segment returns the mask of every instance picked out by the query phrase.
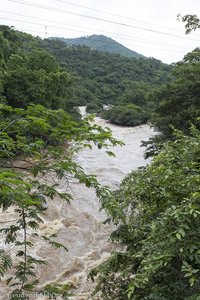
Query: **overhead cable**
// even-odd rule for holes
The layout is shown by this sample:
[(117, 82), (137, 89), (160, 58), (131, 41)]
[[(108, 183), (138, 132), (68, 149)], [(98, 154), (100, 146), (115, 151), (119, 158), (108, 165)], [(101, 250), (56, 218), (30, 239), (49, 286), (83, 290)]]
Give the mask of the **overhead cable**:
[(88, 19), (96, 20), (122, 26), (136, 29), (150, 32), (164, 35), (171, 36), (181, 39), (185, 39), (194, 41), (198, 41), (198, 40), (190, 38), (188, 38), (173, 34), (161, 31), (151, 29), (142, 27), (136, 26), (130, 24), (114, 21), (107, 19), (102, 18), (88, 15), (83, 14), (69, 11), (62, 9), (48, 6), (39, 4), (32, 3), (32, 2), (16, 0), (8, 0), (8, 1), (17, 3), (29, 6), (37, 7), (43, 9), (50, 10), (55, 12), (56, 11), (64, 14), (68, 14), (85, 18), (90, 18)]
[[(23, 23), (30, 24), (38, 26), (47, 26), (51, 28), (53, 28), (76, 32), (81, 33), (84, 31), (82, 30), (83, 31), (77, 30), (75, 30), (68, 27), (68, 28), (61, 27), (52, 25), (53, 24), (41, 23), (37, 23), (29, 21), (13, 19), (14, 18), (0, 17), (0, 19), (8, 20)], [(128, 35), (128, 38), (123, 36), (118, 35), (114, 33), (114, 37), (115, 37), (121, 40), (129, 41), (133, 41), (150, 44), (154, 44), (157, 45), (162, 46), (161, 42), (157, 41), (148, 40), (144, 39), (134, 38), (130, 36), (130, 38)], [(44, 20), (40, 18), (31, 17), (29, 18), (38, 19), (45, 21), (45, 18)], [(70, 24), (68, 24), (58, 22), (56, 22), (67, 26)], [(91, 30), (90, 32), (85, 31), (85, 33), (87, 33), (91, 34)], [(169, 44), (165, 43), (166, 46), (172, 46)], [(76, 26), (76, 27), (81, 28), (83, 29), (84, 28), (80, 26)], [(51, 20), (47, 20), (50, 22), (51, 22)], [(0, 11), (1, 13), (1, 9)], [(109, 33), (108, 31), (107, 33)], [(177, 47), (176, 45), (175, 47)]]

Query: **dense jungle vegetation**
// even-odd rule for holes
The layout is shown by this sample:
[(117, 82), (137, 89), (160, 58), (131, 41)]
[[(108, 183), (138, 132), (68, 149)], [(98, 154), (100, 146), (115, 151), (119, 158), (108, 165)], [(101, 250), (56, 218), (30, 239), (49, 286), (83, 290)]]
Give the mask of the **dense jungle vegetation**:
[(143, 57), (137, 58), (128, 58), (124, 56), (93, 50), (85, 46), (66, 46), (66, 44), (58, 40), (46, 40), (40, 42), (41, 47), (55, 56), (62, 66), (68, 69), (77, 77), (79, 89), (75, 91), (75, 98), (79, 105), (85, 105), (91, 102), (100, 102), (106, 104), (115, 104), (121, 96), (128, 92), (130, 86), (134, 81), (137, 84), (143, 83), (157, 86), (164, 82), (168, 81), (172, 78), (170, 72), (172, 67), (153, 58), (147, 58)]
[[(147, 58), (143, 57), (135, 58), (136, 57), (129, 58), (120, 55), (97, 51), (91, 49), (85, 46), (68, 46), (63, 42), (59, 40), (47, 40), (40, 42), (41, 47), (55, 56), (62, 66), (66, 68), (72, 72), (76, 78), (79, 89), (75, 88), (72, 98), (75, 105), (89, 105), (88, 111), (97, 113), (111, 122), (116, 124), (125, 126), (142, 124), (149, 120), (152, 106), (148, 97), (150, 90), (160, 86), (162, 83), (172, 81), (171, 71), (173, 67), (153, 58)], [(101, 104), (112, 104), (113, 106), (110, 110), (104, 111)], [(129, 113), (126, 106), (130, 104), (134, 104)], [(91, 103), (93, 104), (91, 110)]]
[[(88, 118), (81, 120), (78, 113), (70, 101), (73, 77), (66, 69), (62, 68), (53, 56), (37, 46), (38, 40), (29, 35), (15, 31), (5, 26), (0, 26), (0, 63), (1, 67), (0, 74), (0, 160), (0, 206), (4, 212), (10, 207), (14, 208), (18, 218), (15, 223), (7, 224), (0, 231), (5, 236), (4, 243), (16, 246), (16, 256), (13, 262), (9, 252), (0, 248), (0, 280), (11, 267), (11, 273), (8, 272), (6, 279), (12, 290), (9, 298), (13, 300), (21, 298), (26, 299), (23, 292), (33, 290), (38, 284), (36, 277), (37, 266), (46, 262), (35, 258), (30, 255), (30, 250), (34, 245), (30, 242), (31, 236), (38, 238), (37, 229), (42, 221), (41, 216), (44, 211), (43, 207), (46, 197), (54, 198), (55, 195), (69, 202), (72, 196), (68, 193), (62, 193), (58, 191), (54, 179), (51, 183), (51, 178), (65, 179), (67, 183), (69, 176), (73, 176), (89, 187), (94, 187), (99, 195), (104, 192), (93, 175), (86, 175), (81, 167), (74, 162), (73, 156), (84, 147), (92, 147), (93, 143), (99, 148), (106, 147), (108, 143), (114, 145), (121, 144), (112, 137), (111, 132), (91, 123), (92, 119)], [(41, 292), (57, 293), (67, 300), (69, 293), (67, 285), (55, 284), (44, 287)], [(59, 243), (54, 236), (43, 236), (38, 237), (58, 248), (63, 247), (67, 252), (67, 247)], [(41, 178), (48, 178), (46, 182), (41, 182)]]
[[(107, 222), (114, 222), (116, 228), (111, 235), (111, 240), (121, 246), (105, 262), (91, 271), (90, 277), (97, 280), (97, 285), (94, 293), (100, 295), (101, 299), (111, 300), (115, 299), (124, 300), (196, 300), (200, 299), (200, 245), (199, 241), (200, 235), (200, 159), (200, 49), (196, 49), (192, 52), (187, 54), (181, 62), (177, 63), (174, 72), (174, 80), (153, 91), (151, 98), (155, 106), (151, 119), (154, 125), (159, 129), (162, 138), (165, 142), (156, 154), (150, 166), (134, 171), (125, 178), (117, 191), (111, 193), (109, 197), (102, 197), (101, 201), (109, 216)], [(182, 18), (186, 25), (186, 32), (188, 33), (195, 29), (200, 28), (200, 20), (195, 16), (188, 15)]]
[[(42, 40), (14, 30), (6, 26), (0, 26), (0, 207), (5, 211), (10, 207), (14, 207), (18, 216), (18, 221), (0, 229), (5, 236), (5, 243), (15, 245), (18, 250), (14, 262), (5, 250), (0, 249), (0, 280), (5, 279), (12, 288), (11, 300), (15, 300), (26, 291), (34, 290), (39, 283), (36, 277), (37, 266), (46, 263), (32, 257), (29, 252), (33, 246), (26, 233), (31, 228), (35, 237), (41, 219), (44, 196), (52, 198), (57, 195), (67, 201), (71, 201), (71, 194), (58, 192), (57, 186), (41, 183), (40, 178), (50, 174), (59, 179), (73, 176), (86, 185), (95, 189), (103, 207), (108, 213), (108, 222), (115, 222), (116, 228), (110, 238), (120, 245), (122, 250), (114, 252), (109, 259), (90, 272), (90, 277), (97, 280), (96, 292), (105, 300), (151, 299), (156, 300), (198, 300), (200, 295), (200, 247), (199, 238), (200, 212), (199, 208), (200, 200), (200, 160), (199, 122), (200, 114), (200, 48), (187, 54), (182, 61), (173, 66), (169, 66), (153, 58), (130, 58), (96, 51), (80, 46), (69, 47), (60, 41)], [(73, 156), (81, 149), (95, 144), (100, 149), (110, 144), (114, 145), (122, 144), (113, 138), (111, 132), (92, 123), (91, 117), (81, 120), (76, 105), (87, 105), (87, 111), (100, 113), (109, 120), (120, 125), (138, 125), (150, 120), (160, 132), (162, 147), (157, 146), (155, 139), (151, 145), (160, 149), (150, 166), (131, 173), (123, 181), (118, 191), (112, 192), (98, 184), (95, 176), (85, 174), (83, 169), (73, 161)], [(69, 299), (70, 295), (69, 286), (58, 284), (45, 286), (42, 292), (58, 293), (63, 299)], [(60, 244), (54, 236), (43, 236), (43, 240), (55, 247), (62, 247), (67, 251), (67, 245)], [(198, 17), (189, 16), (185, 19), (189, 30), (199, 26)], [(106, 111), (102, 110), (103, 104), (112, 104), (111, 108)], [(19, 239), (19, 232), (23, 232), (23, 239)]]

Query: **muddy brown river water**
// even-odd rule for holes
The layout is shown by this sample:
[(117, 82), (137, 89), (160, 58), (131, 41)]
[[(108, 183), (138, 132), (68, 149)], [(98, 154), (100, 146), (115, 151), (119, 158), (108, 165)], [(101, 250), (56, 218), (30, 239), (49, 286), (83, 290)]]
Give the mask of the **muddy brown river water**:
[[(73, 200), (70, 205), (63, 202), (59, 199), (50, 200), (49, 207), (43, 217), (44, 222), (40, 227), (39, 234), (51, 234), (56, 233), (58, 237), (58, 241), (63, 243), (69, 249), (68, 253), (61, 249), (56, 250), (43, 242), (43, 241), (31, 238), (34, 245), (34, 249), (31, 253), (34, 257), (48, 260), (48, 265), (38, 269), (41, 284), (45, 284), (54, 282), (63, 283), (69, 283), (73, 290), (74, 296), (72, 299), (81, 300), (87, 300), (92, 299), (91, 294), (93, 286), (92, 282), (87, 280), (87, 275), (90, 269), (98, 264), (110, 255), (115, 246), (109, 242), (109, 236), (112, 230), (112, 225), (103, 225), (102, 222), (106, 217), (104, 212), (99, 212), (100, 205), (94, 191), (75, 181), (68, 186), (73, 195)], [(132, 170), (145, 165), (150, 162), (143, 158), (144, 148), (140, 147), (142, 140), (147, 140), (155, 134), (154, 130), (149, 125), (145, 125), (134, 127), (122, 127), (110, 124), (99, 118), (94, 119), (97, 124), (111, 128), (114, 137), (124, 142), (126, 146), (110, 149), (115, 153), (115, 157), (108, 157), (104, 150), (92, 149), (86, 149), (80, 152), (76, 159), (84, 168), (86, 172), (95, 174), (101, 184), (107, 185), (113, 189), (116, 189), (123, 177)], [(15, 213), (11, 210), (0, 214), (1, 225), (16, 218)], [(9, 289), (4, 282), (0, 282), (0, 300), (5, 300), (9, 299)], [(60, 190), (66, 190), (66, 182), (60, 181)], [(10, 245), (5, 247), (14, 255), (15, 250)], [(37, 297), (33, 295), (31, 300), (34, 299), (43, 300), (49, 298), (41, 297)], [(0, 242), (0, 248), (5, 246), (1, 237)], [(84, 116), (84, 108), (82, 107), (81, 111)]]

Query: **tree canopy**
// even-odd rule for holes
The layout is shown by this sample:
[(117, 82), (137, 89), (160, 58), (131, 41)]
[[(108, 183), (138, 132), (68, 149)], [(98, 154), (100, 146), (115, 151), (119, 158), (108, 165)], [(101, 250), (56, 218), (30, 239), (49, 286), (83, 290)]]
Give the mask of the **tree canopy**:
[[(37, 46), (37, 41), (28, 35), (19, 33), (5, 26), (0, 26), (2, 45), (0, 52), (0, 60), (2, 68), (0, 75), (0, 186), (0, 207), (4, 212), (12, 207), (16, 215), (16, 221), (1, 226), (0, 231), (6, 244), (12, 244), (16, 249), (14, 259), (6, 249), (0, 249), (0, 280), (5, 280), (10, 287), (10, 299), (15, 300), (20, 298), (29, 299), (27, 293), (35, 289), (38, 285), (37, 270), (38, 266), (47, 262), (36, 258), (31, 251), (34, 246), (31, 237), (39, 238), (57, 248), (64, 248), (67, 252), (67, 246), (58, 242), (55, 236), (39, 236), (37, 231), (49, 197), (53, 199), (56, 195), (62, 199), (69, 202), (72, 198), (70, 193), (59, 191), (57, 183), (49, 178), (67, 180), (71, 176), (87, 186), (95, 188), (97, 193), (101, 194), (105, 191), (98, 183), (95, 176), (86, 174), (82, 168), (73, 159), (75, 154), (81, 149), (87, 147), (92, 148), (93, 143), (99, 148), (121, 144), (113, 138), (110, 131), (94, 124), (90, 117), (83, 120), (72, 114), (74, 108), (69, 101), (71, 82), (73, 76), (66, 70), (62, 68), (53, 56)], [(60, 295), (64, 299), (68, 299), (69, 293), (69, 288), (67, 284), (49, 284), (41, 289), (41, 293), (49, 292), (49, 298)]]
[(189, 129), (192, 123), (196, 125), (199, 129), (199, 123), (196, 121), (200, 114), (199, 96), (200, 92), (200, 49), (196, 48), (195, 50), (187, 54), (181, 62), (177, 63), (174, 73), (175, 80), (171, 83), (162, 86), (158, 89), (152, 94), (152, 100), (155, 104), (155, 108), (152, 120), (153, 123), (164, 136), (168, 138), (172, 138), (173, 132), (172, 126), (183, 131), (183, 132), (187, 134), (189, 133)]
[(103, 299), (137, 300), (148, 299), (167, 300), (171, 299), (180, 300), (198, 299), (200, 293), (199, 280), (200, 259), (199, 250), (200, 246), (199, 241), (200, 212), (199, 208), (200, 198), (199, 188), (200, 176), (199, 170), (200, 140), (200, 132), (192, 126), (191, 136), (185, 136), (179, 131), (174, 132), (176, 141), (167, 143), (161, 152), (148, 167), (133, 172), (124, 179), (118, 191), (113, 192), (111, 196), (102, 198), (102, 205), (108, 213), (109, 217), (117, 226), (111, 235), (111, 240), (119, 245), (114, 253), (103, 263), (91, 272), (90, 276), (93, 280), (97, 275), (97, 283), (96, 292)]
[[(165, 142), (154, 157), (150, 165), (133, 172), (126, 177), (121, 184), (119, 189), (108, 196), (101, 198), (102, 206), (108, 214), (107, 222), (114, 222), (116, 229), (111, 233), (111, 238), (118, 246), (108, 259), (91, 271), (90, 278), (98, 281), (94, 293), (103, 299), (111, 300), (115, 299), (124, 300), (184, 300), (198, 300), (200, 296), (199, 276), (200, 266), (200, 247), (199, 240), (200, 212), (199, 208), (200, 198), (199, 188), (200, 178), (200, 130), (199, 81), (200, 67), (199, 60), (200, 51), (199, 47), (185, 56), (182, 62), (176, 64), (174, 72), (174, 81), (164, 85), (151, 92), (149, 96), (154, 107), (153, 123), (159, 130), (164, 138)], [(191, 19), (187, 17), (189, 31), (197, 28), (199, 21), (195, 16)], [(155, 154), (155, 144), (150, 147)], [(181, 130), (174, 129), (173, 126)]]
[[(108, 213), (108, 222), (114, 222), (116, 227), (110, 238), (120, 246), (104, 263), (91, 271), (90, 277), (98, 280), (96, 291), (102, 299), (111, 300), (145, 299), (150, 300), (197, 300), (200, 294), (199, 282), (200, 256), (199, 232), (200, 218), (199, 170), (200, 142), (199, 122), (200, 108), (199, 104), (200, 86), (200, 49), (198, 48), (185, 56), (183, 60), (172, 67), (152, 58), (126, 58), (119, 55), (107, 54), (84, 47), (69, 47), (58, 41), (42, 40), (14, 30), (6, 26), (0, 26), (0, 194), (0, 207), (5, 211), (13, 207), (17, 216), (17, 221), (4, 226), (0, 229), (0, 233), (4, 234), (4, 242), (16, 246), (16, 256), (13, 261), (5, 250), (0, 249), (0, 279), (4, 278), (12, 290), (11, 299), (16, 300), (23, 296), (25, 292), (33, 290), (38, 284), (36, 268), (46, 262), (31, 256), (31, 249), (34, 245), (29, 238), (29, 229), (32, 237), (40, 238), (57, 248), (61, 247), (67, 251), (67, 245), (60, 244), (55, 236), (39, 236), (37, 231), (48, 197), (52, 198), (56, 195), (67, 201), (71, 201), (71, 193), (61, 193), (54, 182), (40, 182), (48, 176), (66, 180), (72, 176), (89, 187), (94, 187), (103, 207)], [(112, 104), (111, 108), (104, 112), (105, 117), (116, 124), (132, 126), (146, 122), (151, 117), (151, 122), (168, 142), (162, 146), (151, 165), (133, 172), (124, 179), (117, 191), (111, 192), (105, 187), (101, 187), (93, 175), (88, 175), (73, 159), (79, 150), (94, 145), (99, 148), (123, 144), (113, 138), (109, 129), (104, 129), (94, 124), (91, 116), (81, 120), (74, 106), (86, 104), (89, 112), (100, 111), (105, 103)], [(69, 299), (69, 288), (67, 284), (50, 285), (43, 287), (42, 293), (48, 291), (51, 296), (55, 293), (65, 299)], [(199, 27), (198, 17), (186, 17), (190, 31)], [(109, 156), (113, 152), (107, 151)], [(174, 68), (173, 74), (169, 73)]]
[(147, 58), (143, 57), (137, 58), (129, 58), (114, 54), (93, 50), (85, 46), (66, 46), (66, 44), (58, 40), (47, 40), (49, 39), (40, 42), (41, 47), (55, 56), (59, 62), (76, 76), (78, 81), (79, 89), (74, 90), (74, 98), (81, 106), (91, 102), (97, 102), (99, 101), (104, 104), (116, 104), (120, 99), (129, 89), (133, 82), (140, 82), (141, 88), (147, 84), (153, 86), (157, 86), (160, 84), (171, 80), (170, 70), (172, 70), (172, 66), (164, 64), (160, 61), (153, 58)]
[(200, 28), (200, 20), (197, 15), (188, 15), (190, 14), (183, 16), (182, 17), (179, 13), (178, 18), (179, 21), (181, 19), (185, 24), (185, 30), (186, 34), (190, 34), (192, 31), (196, 31), (195, 30)]

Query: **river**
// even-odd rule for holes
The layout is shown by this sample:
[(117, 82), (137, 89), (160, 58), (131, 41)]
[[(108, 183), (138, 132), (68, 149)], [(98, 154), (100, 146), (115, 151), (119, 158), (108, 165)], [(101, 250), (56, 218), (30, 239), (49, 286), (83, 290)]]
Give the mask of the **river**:
[[(59, 243), (60, 241), (69, 249), (68, 253), (61, 249), (56, 250), (43, 242), (43, 241), (31, 238), (34, 245), (34, 249), (31, 254), (35, 257), (48, 260), (48, 265), (38, 269), (38, 273), (41, 283), (44, 284), (55, 282), (60, 283), (69, 283), (73, 290), (74, 295), (73, 299), (80, 300), (92, 299), (91, 294), (93, 284), (87, 280), (87, 275), (90, 269), (97, 265), (106, 258), (115, 247), (115, 245), (109, 242), (109, 236), (112, 230), (112, 225), (103, 225), (102, 222), (106, 217), (104, 212), (99, 212), (100, 205), (94, 191), (75, 181), (68, 186), (65, 181), (60, 181), (60, 190), (67, 190), (73, 193), (73, 200), (71, 204), (67, 204), (59, 199), (50, 200), (49, 207), (43, 217), (44, 222), (40, 227), (39, 234), (57, 234)], [(122, 147), (118, 146), (111, 150), (115, 153), (115, 157), (109, 157), (104, 150), (98, 150), (95, 146), (92, 150), (88, 149), (81, 150), (76, 159), (84, 168), (86, 172), (95, 174), (101, 184), (107, 185), (112, 189), (116, 189), (123, 178), (129, 172), (147, 164), (150, 161), (143, 159), (144, 149), (140, 147), (142, 140), (147, 140), (155, 134), (154, 130), (148, 125), (143, 125), (135, 127), (122, 127), (110, 124), (103, 120), (97, 117), (94, 121), (99, 125), (109, 127), (112, 131), (114, 137), (124, 142), (125, 146)], [(15, 219), (15, 215), (13, 211), (0, 213), (1, 223)], [(8, 300), (9, 288), (2, 281), (0, 300)], [(84, 108), (81, 108), (82, 113), (84, 114)], [(39, 300), (47, 298), (36, 298)]]

